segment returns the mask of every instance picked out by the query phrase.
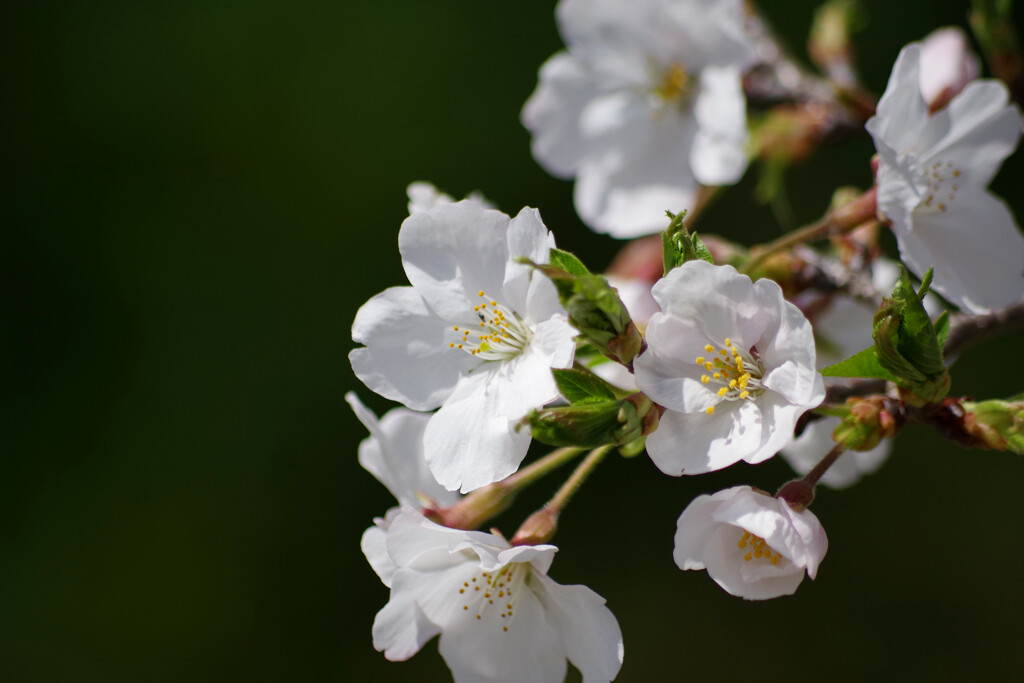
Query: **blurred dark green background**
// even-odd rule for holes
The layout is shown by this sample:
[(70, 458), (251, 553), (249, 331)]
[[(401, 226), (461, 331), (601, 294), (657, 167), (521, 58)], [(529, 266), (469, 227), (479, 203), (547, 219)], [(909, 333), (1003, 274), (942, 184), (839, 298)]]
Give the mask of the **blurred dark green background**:
[[(0, 479), (0, 676), (9, 681), (440, 681), (448, 678), (433, 642), (409, 663), (391, 664), (372, 649), (369, 625), (388, 595), (358, 551), (359, 535), (393, 501), (356, 463), (356, 443), (366, 435), (342, 399), (353, 388), (380, 413), (389, 407), (360, 386), (348, 367), (349, 328), (357, 306), (387, 286), (405, 283), (395, 243), (409, 181), (426, 179), (459, 196), (478, 188), (508, 212), (536, 205), (562, 245), (603, 268), (618, 244), (588, 232), (572, 213), (570, 184), (549, 178), (533, 161), (517, 116), (544, 59), (561, 47), (549, 3), (411, 0), (383, 2), (122, 2), (19, 2), (1, 10), (4, 109), (0, 309), (3, 469)], [(783, 676), (790, 680), (993, 680), (1020, 676), (1023, 462), (1016, 456), (959, 450), (911, 426), (887, 467), (849, 492), (822, 492), (813, 509), (827, 527), (831, 548), (816, 582), (805, 582), (795, 597), (753, 605), (725, 595), (704, 574), (679, 572), (670, 559), (675, 518), (694, 495), (742, 482), (773, 489), (789, 475), (781, 461), (681, 481), (658, 474), (648, 459), (612, 459), (598, 470), (564, 517), (553, 577), (564, 583), (585, 583), (607, 598), (625, 633), (626, 658), (620, 681), (729, 680)], [(872, 21), (859, 40), (865, 82), (880, 93), (899, 47), (942, 24), (964, 23), (965, 2), (866, 2)], [(822, 152), (792, 176), (791, 193), (800, 221), (817, 217), (837, 184), (870, 184), (870, 141)], [(964, 356), (954, 373), (954, 392), (1004, 396), (1024, 388), (1018, 337)], [(704, 218), (703, 229), (751, 243), (779, 234), (770, 212), (751, 203), (752, 173)], [(768, 2), (768, 14), (801, 56), (813, 2)], [(993, 186), (1023, 215), (1024, 162), (1014, 157)], [(506, 534), (553, 490), (545, 481), (499, 522)]]

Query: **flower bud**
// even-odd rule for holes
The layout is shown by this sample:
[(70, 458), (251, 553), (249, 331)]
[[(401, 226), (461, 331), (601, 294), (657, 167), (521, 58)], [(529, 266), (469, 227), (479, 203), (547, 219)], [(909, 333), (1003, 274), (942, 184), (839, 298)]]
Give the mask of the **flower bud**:
[(976, 403), (972, 402), (962, 402), (965, 413), (963, 420), (965, 431), (975, 438), (975, 444), (979, 447), (1024, 454), (1024, 400), (990, 400)]
[(423, 512), (424, 516), (442, 525), (450, 528), (468, 530), (476, 529), (506, 510), (515, 499), (516, 491), (501, 481), (475, 490), (464, 497), (457, 503), (447, 508), (428, 507)]
[(967, 37), (963, 31), (956, 27), (945, 27), (932, 32), (921, 43), (919, 82), (921, 93), (931, 112), (941, 109), (969, 83), (980, 75), (980, 64), (978, 58), (969, 48)]
[(536, 410), (527, 415), (519, 424), (530, 426), (534, 438), (543, 443), (555, 446), (573, 446), (583, 448), (593, 448), (609, 444), (618, 445), (630, 443), (654, 431), (657, 427), (660, 414), (654, 403), (639, 391), (625, 398)]
[[(922, 299), (927, 292), (931, 278), (931, 269), (926, 273), (919, 293), (914, 290), (905, 269), (901, 264), (899, 277), (890, 297), (884, 299), (874, 318), (874, 346), (879, 364), (892, 375), (901, 390), (901, 396), (913, 406), (940, 402), (948, 394), (950, 379), (943, 358), (939, 332), (923, 306)], [(947, 330), (948, 319), (940, 317), (941, 329)]]
[(552, 249), (550, 265), (531, 264), (546, 275), (555, 284), (562, 305), (568, 313), (570, 322), (579, 332), (582, 339), (590, 343), (607, 357), (629, 367), (634, 357), (642, 351), (644, 340), (614, 288), (603, 277), (590, 274), (579, 260), (567, 253)]
[(531, 515), (518, 529), (510, 542), (512, 546), (527, 545), (538, 545), (546, 543), (553, 537), (557, 528), (558, 512), (546, 506)]
[(833, 439), (838, 443), (843, 444), (846, 450), (865, 451), (873, 449), (884, 439), (894, 437), (903, 421), (903, 416), (895, 402), (885, 396), (875, 396), (866, 398), (853, 397), (846, 400), (850, 412), (833, 432)]

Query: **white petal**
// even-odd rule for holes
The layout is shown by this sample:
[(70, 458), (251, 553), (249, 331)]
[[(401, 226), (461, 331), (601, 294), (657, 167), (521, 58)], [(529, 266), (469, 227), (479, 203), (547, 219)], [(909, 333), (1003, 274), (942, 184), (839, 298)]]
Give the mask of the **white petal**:
[(689, 165), (690, 150), (696, 131), (695, 120), (667, 107), (652, 113), (644, 109), (644, 116), (635, 118), (601, 141), (601, 147), (585, 158), (578, 168), (574, 196), (576, 209), (583, 220), (594, 229), (622, 239), (660, 231), (667, 227), (666, 209), (675, 212), (693, 207), (693, 200), (697, 185)]
[(515, 604), (513, 617), (500, 618), (502, 604), (487, 605), (480, 614), (481, 620), (476, 620), (474, 612), (459, 613), (459, 618), (447, 624), (439, 642), (439, 649), (457, 683), (517, 683), (527, 681), (541, 683), (559, 683), (564, 679), (566, 668), (565, 657), (560, 647), (559, 635), (547, 620), (543, 607), (531, 590), (523, 588)]
[(546, 576), (536, 576), (547, 597), (548, 617), (561, 640), (565, 654), (582, 674), (584, 683), (607, 683), (614, 679), (622, 664), (624, 653), (623, 640), (619, 624), (601, 596), (585, 586), (579, 585), (560, 586)]
[[(747, 463), (754, 464), (762, 462), (773, 456), (793, 440), (795, 426), (798, 419), (806, 410), (808, 406), (793, 406), (781, 397), (767, 393), (757, 398), (757, 403), (763, 422), (763, 427), (761, 435), (761, 442), (755, 450), (743, 458)], [(821, 396), (825, 395), (822, 389)]]
[[(516, 546), (503, 550), (498, 554), (497, 559), (500, 566), (515, 563), (530, 563), (541, 575), (546, 575), (557, 551), (557, 547), (549, 544), (541, 544), (539, 545)], [(494, 569), (499, 568), (495, 565)]]
[(714, 414), (665, 412), (656, 431), (647, 437), (647, 450), (652, 460), (664, 473), (672, 476), (702, 474), (729, 466), (757, 452), (760, 444), (762, 427), (760, 412), (752, 401), (743, 401), (741, 406), (733, 402), (720, 403)]
[(744, 491), (750, 491), (749, 486), (738, 486), (709, 495), (702, 495), (693, 499), (677, 520), (677, 529), (674, 539), (673, 559), (682, 570), (700, 570), (705, 568), (704, 559), (705, 548), (718, 524), (713, 517), (714, 512), (721, 503)]
[(901, 257), (919, 278), (930, 266), (934, 266), (933, 288), (958, 306), (974, 313), (981, 313), (1013, 303), (1024, 294), (1024, 239), (1006, 205), (991, 193), (962, 187), (945, 212), (921, 209), (915, 212), (913, 231), (896, 231)]
[(434, 476), (441, 485), (450, 490), (460, 489), (464, 493), (502, 479), (515, 472), (528, 450), (531, 438), (528, 428), (515, 432), (513, 419), (496, 412), (496, 407), (503, 405), (501, 393), (512, 386), (509, 382), (500, 380), (496, 373), (483, 370), (462, 382), (453, 395), (432, 418), (425, 433), (425, 451), (427, 462)]
[(525, 257), (538, 264), (548, 264), (550, 250), (554, 245), (554, 238), (544, 225), (537, 209), (525, 208), (509, 223), (507, 239), (509, 259), (506, 263), (502, 290), (506, 300), (513, 310), (522, 315), (527, 310), (527, 298), (534, 272), (533, 267), (515, 262), (517, 257)]
[(369, 388), (380, 395), (418, 410), (428, 410), (438, 407), (452, 392), (461, 373), (480, 363), (468, 354), (453, 351), (448, 346), (448, 326), (428, 309), (423, 300), (412, 287), (393, 287), (372, 298), (358, 310), (352, 329), (353, 341), (367, 345), (350, 352), (349, 357), (354, 373)]
[[(388, 531), (388, 553), (399, 567), (414, 567), (419, 571), (442, 571), (465, 563), (468, 560), (455, 549), (468, 543), (481, 547), (494, 546), (498, 539), (492, 535), (482, 532), (451, 529), (435, 524), (413, 509), (406, 506), (392, 522)], [(502, 547), (493, 551), (498, 553)]]
[[(404, 661), (418, 652), (427, 641), (440, 632), (440, 628), (429, 621), (418, 607), (412, 595), (407, 593), (395, 593), (393, 588), (391, 599), (377, 614), (372, 627), (373, 643), (376, 650), (384, 652), (387, 659), (391, 661)], [(402, 576), (401, 570), (396, 576)]]
[[(367, 528), (361, 538), (360, 546), (363, 553), (371, 567), (380, 578), (384, 585), (390, 587), (392, 577), (398, 568), (387, 552), (387, 532), (388, 524), (385, 519), (376, 518), (374, 522), (374, 526)], [(392, 517), (397, 512), (397, 508), (388, 511), (388, 516)]]
[(895, 63), (885, 91), (876, 109), (877, 114), (866, 122), (866, 128), (875, 140), (877, 147), (880, 140), (896, 150), (910, 149), (916, 141), (918, 135), (928, 119), (927, 105), (920, 92), (919, 85), (919, 67), (920, 47), (914, 43), (902, 49)]
[(581, 111), (597, 89), (590, 71), (576, 58), (562, 51), (549, 59), (540, 69), (538, 86), (524, 106), (521, 116), (523, 125), (533, 134), (531, 146), (534, 157), (548, 172), (557, 177), (568, 178), (572, 177), (579, 162), (588, 151), (587, 143), (581, 134), (580, 123)]
[(1008, 91), (1002, 83), (994, 80), (984, 80), (971, 83), (943, 109), (930, 119), (917, 144), (925, 168), (933, 161), (949, 162), (960, 171), (961, 185), (969, 185), (979, 188), (987, 187), (1005, 158), (1016, 148), (1021, 134), (1021, 117), (1017, 108), (1008, 103)]
[(349, 392), (345, 397), (361, 421), (371, 433), (372, 437), (361, 442), (359, 448), (359, 463), (373, 474), (396, 498), (401, 504), (419, 508), (426, 499), (444, 507), (456, 503), (459, 497), (440, 486), (429, 472), (424, 456), (423, 437), (430, 415), (406, 410), (400, 408), (389, 411), (380, 422), (359, 400), (353, 392)]
[(803, 578), (803, 570), (792, 565), (788, 565), (791, 570), (788, 574), (758, 581), (748, 581), (744, 569), (745, 562), (737, 545), (743, 530), (727, 524), (719, 524), (713, 532), (707, 546), (705, 556), (709, 576), (728, 593), (749, 600), (757, 600), (768, 599), (794, 593)]
[(718, 266), (702, 261), (690, 261), (674, 269), (652, 287), (652, 294), (666, 314), (693, 323), (705, 332), (716, 345), (728, 337), (749, 348), (760, 340), (766, 328), (778, 325), (778, 312), (765, 304), (749, 277), (740, 274), (731, 266)]
[(746, 168), (748, 161), (745, 146), (748, 138), (745, 111), (745, 102), (739, 70), (733, 67), (717, 68), (710, 67), (701, 71), (700, 86), (694, 105), (694, 114), (699, 127), (690, 156), (690, 165), (697, 180), (704, 185), (723, 185), (732, 184), (739, 180)]
[(399, 247), (405, 270), (410, 282), (434, 312), (446, 321), (464, 322), (473, 316), (473, 306), (479, 302), (478, 291), (483, 290), (492, 298), (500, 294), (508, 259), (507, 244), (508, 216), (497, 211), (485, 209), (475, 202), (464, 201), (454, 204), (441, 204), (429, 210), (415, 213), (403, 222), (399, 235)]
[(700, 382), (700, 377), (707, 372), (703, 366), (696, 365), (695, 358), (709, 356), (704, 347), (712, 340), (690, 322), (662, 314), (655, 314), (648, 325), (646, 337), (648, 347), (634, 362), (637, 385), (654, 401), (672, 410), (683, 412), (704, 412), (707, 408), (720, 402), (719, 396)]

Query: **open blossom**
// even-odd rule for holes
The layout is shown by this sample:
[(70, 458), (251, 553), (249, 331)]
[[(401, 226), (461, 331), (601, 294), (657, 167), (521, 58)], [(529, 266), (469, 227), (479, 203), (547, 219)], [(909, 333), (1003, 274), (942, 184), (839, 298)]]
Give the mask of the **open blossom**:
[(725, 468), (739, 460), (757, 464), (771, 457), (792, 440), (796, 421), (803, 412), (818, 405), (824, 398), (823, 379), (815, 369), (815, 345), (810, 324), (796, 307), (783, 299), (780, 287), (770, 279), (753, 282), (730, 266), (717, 266), (701, 261), (690, 261), (673, 270), (653, 287), (653, 294), (662, 312), (653, 315), (647, 329), (648, 349), (633, 362), (639, 388), (666, 410), (656, 431), (647, 437), (647, 449), (654, 463), (667, 475), (697, 474)]
[(1009, 101), (1006, 86), (994, 80), (977, 80), (970, 83), (945, 106), (930, 117), (928, 106), (919, 89), (920, 46), (912, 43), (901, 51), (875, 116), (866, 123), (880, 156), (877, 178), (879, 210), (892, 224), (902, 259), (918, 277), (934, 266), (933, 288), (959, 307), (979, 314), (1014, 302), (1024, 294), (1024, 239), (1006, 205), (986, 189), (1004, 159), (1016, 148), (1021, 132), (1021, 115)]
[(411, 658), (429, 640), (440, 633), (439, 650), (457, 682), (559, 683), (565, 678), (566, 658), (582, 672), (585, 681), (595, 683), (612, 681), (622, 664), (623, 646), (619, 625), (601, 597), (582, 585), (559, 585), (546, 575), (557, 547), (549, 545), (511, 547), (503, 538), (488, 533), (450, 529), (434, 524), (412, 509), (404, 508), (391, 525), (387, 537), (387, 551), (396, 567), (392, 577), (389, 603), (378, 613), (373, 626), (373, 646), (393, 662)]
[[(379, 420), (358, 398), (354, 392), (348, 392), (345, 397), (356, 415), (371, 435), (360, 443), (358, 454), (360, 464), (388, 489), (400, 505), (421, 508), (427, 505), (445, 507), (455, 504), (461, 496), (440, 486), (429, 471), (424, 457), (423, 438), (429, 415), (400, 408), (392, 409)], [(371, 566), (386, 585), (390, 586), (390, 580), (396, 568), (386, 552), (386, 531), (400, 509), (396, 507), (389, 509), (383, 518), (375, 518), (374, 525), (365, 531), (361, 540), (361, 547)]]
[(352, 332), (354, 341), (366, 345), (349, 353), (354, 372), (372, 391), (417, 410), (441, 409), (429, 419), (424, 436), (425, 458), (435, 478), (447, 489), (466, 492), (504, 478), (515, 472), (530, 446), (529, 430), (515, 431), (514, 424), (530, 410), (553, 400), (559, 395), (550, 369), (572, 366), (577, 331), (569, 324), (552, 282), (515, 260), (521, 256), (546, 264), (554, 241), (535, 209), (523, 209), (515, 219), (465, 200), (415, 212), (401, 225), (399, 248), (410, 287), (393, 287), (367, 301), (357, 313)]
[(827, 537), (817, 517), (807, 509), (797, 510), (784, 501), (756, 491), (748, 486), (738, 486), (710, 495), (697, 496), (682, 513), (678, 521), (673, 557), (682, 570), (707, 570), (710, 577), (730, 594), (750, 600), (762, 600), (794, 593), (806, 573), (813, 580), (827, 550)]
[(735, 183), (745, 171), (747, 131), (741, 73), (755, 55), (742, 26), (743, 12), (741, 0), (561, 0), (556, 17), (568, 50), (554, 55), (540, 70), (538, 88), (523, 108), (522, 121), (533, 135), (533, 156), (553, 175), (576, 179), (574, 198), (578, 215), (595, 230), (626, 238), (664, 230), (664, 211), (692, 207), (698, 184), (715, 185)]
[[(803, 475), (808, 473), (836, 444), (831, 435), (842, 420), (837, 417), (823, 417), (808, 424), (801, 435), (781, 450), (780, 456), (787, 461), (797, 474)], [(845, 451), (829, 468), (820, 479), (820, 483), (837, 489), (849, 487), (866, 475), (877, 471), (888, 457), (891, 450), (891, 441), (886, 439), (881, 441), (876, 447), (866, 451)]]

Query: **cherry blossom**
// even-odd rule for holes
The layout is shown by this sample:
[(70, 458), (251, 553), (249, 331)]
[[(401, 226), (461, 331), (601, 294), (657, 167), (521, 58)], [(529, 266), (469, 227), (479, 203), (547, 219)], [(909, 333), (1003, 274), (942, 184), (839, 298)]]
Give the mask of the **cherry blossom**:
[(568, 50), (555, 54), (540, 70), (538, 87), (524, 107), (521, 120), (533, 135), (532, 148), (536, 160), (555, 176), (576, 179), (574, 198), (578, 215), (594, 230), (625, 238), (656, 232), (665, 228), (664, 210), (692, 208), (698, 184), (718, 185), (735, 183), (748, 165), (744, 147), (748, 138), (741, 73), (755, 55), (742, 26), (743, 12), (741, 0), (562, 0), (557, 7), (557, 20)]
[(648, 349), (633, 362), (639, 388), (665, 410), (658, 429), (647, 438), (647, 449), (653, 461), (666, 475), (697, 474), (724, 468), (740, 460), (755, 464), (771, 457), (792, 440), (796, 421), (803, 412), (818, 405), (824, 398), (823, 378), (815, 369), (816, 356), (811, 324), (795, 306), (783, 299), (780, 287), (770, 279), (753, 282), (730, 266), (717, 266), (701, 261), (690, 261), (675, 269), (653, 287), (653, 294), (662, 311), (652, 317), (647, 329)]
[(425, 458), (436, 480), (449, 490), (469, 491), (504, 478), (517, 470), (530, 444), (529, 429), (515, 430), (513, 425), (531, 409), (552, 401), (559, 395), (550, 369), (572, 366), (577, 331), (569, 324), (552, 282), (515, 260), (521, 256), (545, 264), (554, 241), (535, 209), (523, 209), (515, 219), (470, 201), (439, 204), (428, 210), (414, 212), (402, 225), (398, 241), (405, 272), (412, 286), (389, 288), (371, 299), (358, 310), (352, 329), (353, 341), (366, 345), (349, 353), (354, 373), (374, 392), (417, 410), (441, 409), (429, 419), (424, 436)]
[(547, 574), (557, 548), (551, 545), (513, 546), (496, 534), (450, 529), (434, 524), (412, 509), (404, 508), (394, 519), (387, 534), (386, 549), (396, 568), (392, 576), (390, 598), (373, 623), (373, 645), (391, 661), (402, 661), (416, 654), (427, 641), (440, 633), (439, 650), (457, 683), (472, 681), (558, 683), (564, 679), (567, 659), (580, 670), (586, 683), (608, 682), (615, 678), (623, 660), (623, 643), (618, 623), (602, 598), (585, 586), (556, 584)]
[(959, 307), (978, 314), (1015, 302), (1024, 292), (1024, 240), (1008, 207), (986, 188), (1004, 160), (1015, 148), (1021, 133), (1021, 115), (1009, 101), (1005, 85), (992, 79), (971, 81), (946, 107), (931, 115), (919, 88), (921, 47), (913, 43), (901, 51), (875, 116), (866, 123), (880, 156), (877, 178), (879, 212), (892, 223), (902, 259), (919, 278), (930, 267), (934, 267), (933, 288)]
[(785, 501), (754, 490), (748, 486), (738, 486), (710, 495), (696, 497), (679, 517), (673, 554), (676, 564), (683, 570), (707, 570), (710, 577), (730, 594), (750, 600), (762, 600), (794, 593), (806, 574), (813, 580), (827, 550), (827, 537), (817, 517), (807, 509), (797, 510)]

